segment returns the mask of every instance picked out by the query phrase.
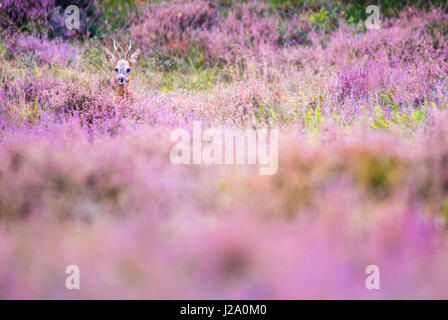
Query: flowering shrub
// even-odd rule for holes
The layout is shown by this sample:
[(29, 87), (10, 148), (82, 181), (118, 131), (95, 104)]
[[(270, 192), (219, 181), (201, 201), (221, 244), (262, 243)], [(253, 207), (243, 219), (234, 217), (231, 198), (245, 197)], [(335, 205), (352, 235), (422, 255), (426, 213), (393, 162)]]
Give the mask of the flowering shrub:
[(9, 47), (9, 54), (13, 56), (34, 56), (36, 61), (45, 64), (51, 65), (56, 64), (62, 65), (73, 63), (75, 66), (81, 54), (79, 50), (73, 47), (59, 41), (49, 41), (45, 39), (31, 36), (20, 36), (11, 43)]
[(312, 30), (309, 21), (295, 15), (282, 25), (278, 25), (280, 16), (269, 15), (268, 7), (260, 2), (254, 2), (235, 4), (225, 14), (220, 12), (212, 3), (204, 1), (200, 2), (176, 1), (171, 4), (162, 3), (149, 6), (148, 11), (142, 23), (135, 24), (131, 29), (132, 36), (144, 47), (148, 49), (150, 53), (164, 57), (178, 54), (185, 55), (192, 46), (198, 46), (207, 62), (234, 60), (239, 53), (245, 54), (260, 53), (266, 46), (268, 50), (274, 49), (276, 45), (291, 45), (306, 42), (307, 34)]
[[(52, 37), (73, 38), (75, 35), (79, 37), (91, 37), (102, 36), (110, 31), (128, 26), (136, 14), (139, 0), (133, 0), (124, 2), (112, 0), (44, 0), (40, 1), (28, 0), (3, 0), (0, 6), (0, 26), (7, 28), (10, 34), (27, 30), (31, 33), (36, 32), (45, 33)], [(66, 21), (68, 16), (65, 12), (67, 8), (72, 5), (79, 7), (80, 13), (79, 18), (80, 20), (79, 29), (70, 29), (66, 28)]]
[(38, 21), (45, 21), (47, 17), (48, 12), (53, 9), (55, 4), (55, 0), (31, 1), (27, 0), (23, 1), (13, 0), (3, 0), (1, 8), (7, 12), (13, 21), (15, 21), (19, 23), (23, 23), (27, 21), (37, 20)]

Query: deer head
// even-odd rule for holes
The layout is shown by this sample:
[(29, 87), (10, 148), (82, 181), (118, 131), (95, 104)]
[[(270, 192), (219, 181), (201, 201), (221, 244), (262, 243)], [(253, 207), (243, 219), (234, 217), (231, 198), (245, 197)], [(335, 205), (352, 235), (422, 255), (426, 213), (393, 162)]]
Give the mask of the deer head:
[(117, 86), (117, 94), (120, 96), (125, 96), (128, 92), (127, 86), (131, 80), (132, 70), (133, 67), (137, 62), (140, 55), (140, 49), (137, 49), (133, 54), (129, 56), (132, 48), (132, 44), (130, 40), (127, 51), (122, 56), (123, 52), (121, 47), (113, 40), (114, 50), (113, 54), (108, 48), (104, 48), (104, 52), (110, 64), (114, 69), (115, 80), (114, 81)]

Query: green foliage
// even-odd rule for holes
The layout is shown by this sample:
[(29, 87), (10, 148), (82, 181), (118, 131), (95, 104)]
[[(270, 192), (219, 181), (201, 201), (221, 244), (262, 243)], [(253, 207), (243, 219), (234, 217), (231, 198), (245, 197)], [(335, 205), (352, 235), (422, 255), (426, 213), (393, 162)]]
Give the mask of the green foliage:
[(316, 96), (318, 97), (314, 97), (308, 105), (308, 107), (305, 113), (304, 122), (305, 127), (306, 129), (318, 132), (319, 126), (322, 120), (321, 110), (321, 106), (324, 102), (325, 100), (324, 96), (320, 95)]
[(37, 120), (40, 118), (39, 107), (38, 99), (36, 98), (34, 102), (29, 105), (28, 108), (23, 108), (20, 112), (23, 118), (23, 120), (30, 124), (32, 124)]
[(91, 19), (88, 23), (88, 30), (91, 37), (102, 37), (110, 33), (114, 32), (114, 30), (128, 28), (133, 20), (132, 17), (138, 14), (138, 10), (139, 6), (135, 0), (123, 0), (119, 1), (113, 0), (99, 0), (95, 9), (97, 9), (102, 13), (95, 19)]
[(426, 105), (422, 105), (419, 109), (412, 112), (411, 114), (411, 118), (414, 122), (418, 122), (424, 119), (426, 115), (425, 111), (426, 107)]
[[(417, 123), (424, 120), (426, 117), (426, 106), (429, 104), (425, 96), (425, 103), (421, 105), (418, 109), (411, 112), (406, 112), (401, 104), (394, 102), (395, 90), (393, 87), (387, 90), (380, 90), (379, 95), (378, 93), (379, 98), (380, 106), (377, 106), (374, 111), (374, 119), (372, 122), (372, 126), (375, 128), (380, 128), (385, 129), (389, 128), (393, 124), (397, 124), (405, 128), (411, 127)], [(384, 110), (389, 109), (390, 113), (390, 117), (386, 117)], [(433, 103), (431, 104), (435, 107)]]
[(315, 27), (316, 28), (321, 26), (326, 29), (330, 29), (330, 19), (328, 15), (328, 11), (326, 10), (322, 10), (318, 12), (316, 12), (310, 15), (310, 19)]
[(256, 116), (258, 122), (264, 122), (268, 125), (269, 125), (276, 121), (276, 116), (274, 108), (269, 106), (265, 107), (264, 107), (262, 102), (260, 101), (258, 105), (258, 108)]
[(148, 79), (155, 88), (165, 91), (169, 91), (178, 88), (189, 90), (203, 90), (211, 88), (218, 82), (220, 70), (215, 68), (200, 68), (202, 69), (185, 71), (177, 70), (173, 70), (165, 72), (156, 72), (155, 78), (152, 72), (147, 74)]
[(385, 129), (389, 128), (389, 123), (385, 117), (384, 117), (382, 109), (380, 107), (376, 107), (374, 111), (375, 118), (374, 119), (372, 123), (372, 126), (375, 128), (380, 128)]
[(220, 81), (231, 80), (223, 76), (225, 72), (220, 64), (209, 65), (206, 60), (202, 51), (199, 46), (191, 45), (184, 54), (174, 55), (169, 55), (162, 52), (156, 52), (156, 54), (150, 57), (142, 57), (139, 63), (142, 70), (146, 70), (146, 75), (148, 82), (151, 82), (154, 87), (164, 91), (168, 91), (176, 88), (180, 88), (190, 90), (201, 90), (210, 88), (216, 85)]
[(382, 0), (378, 1), (356, 0), (347, 0), (343, 1), (329, 0), (265, 0), (271, 9), (289, 13), (301, 11), (307, 11), (317, 26), (323, 27), (327, 30), (337, 27), (338, 21), (341, 18), (345, 19), (349, 24), (355, 25), (366, 20), (367, 16), (365, 10), (370, 5), (380, 5), (381, 15), (384, 17), (398, 17), (400, 10), (403, 10), (408, 5), (420, 8), (428, 9), (432, 6), (438, 7), (442, 7), (446, 4), (446, 0), (419, 1), (421, 0)]
[(447, 218), (448, 218), (448, 197), (444, 197), (442, 201), (440, 207), (441, 207), (441, 211), (443, 215)]
[(342, 121), (340, 115), (336, 113), (334, 113), (330, 111), (329, 114), (330, 117), (335, 121), (337, 125), (341, 125), (342, 123)]

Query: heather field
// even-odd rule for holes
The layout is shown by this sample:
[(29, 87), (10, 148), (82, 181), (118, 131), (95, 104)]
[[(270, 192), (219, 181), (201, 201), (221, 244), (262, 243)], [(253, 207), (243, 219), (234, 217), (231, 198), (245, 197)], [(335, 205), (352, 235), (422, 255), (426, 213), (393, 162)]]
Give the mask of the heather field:
[[(414, 299), (448, 299), (448, 11), (443, 2), (382, 1), (380, 28), (366, 28), (368, 2), (327, 0), (207, 1), (19, 0), (0, 0), (0, 299)], [(195, 125), (218, 135), (226, 131), (251, 130), (278, 137), (278, 144), (268, 139), (269, 155), (279, 160), (269, 174), (261, 174), (260, 152), (255, 164), (244, 158), (241, 164), (203, 163), (186, 164), (173, 162), (174, 132), (193, 134)], [(140, 48), (140, 54), (126, 73), (132, 98), (117, 96), (117, 73), (106, 52), (114, 52), (113, 39), (125, 50), (132, 40), (131, 53)], [(78, 267), (80, 289), (67, 287), (68, 266)], [(80, 11), (79, 25), (71, 29), (65, 9), (74, 4)], [(370, 265), (378, 272), (374, 288), (369, 287)], [(213, 139), (202, 137), (202, 148), (215, 143)]]

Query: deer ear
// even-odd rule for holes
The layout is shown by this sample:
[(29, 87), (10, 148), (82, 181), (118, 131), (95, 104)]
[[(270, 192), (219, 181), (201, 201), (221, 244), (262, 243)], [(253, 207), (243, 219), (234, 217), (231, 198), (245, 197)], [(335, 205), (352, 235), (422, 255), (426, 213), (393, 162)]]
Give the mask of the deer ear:
[(135, 64), (137, 62), (141, 52), (140, 49), (138, 49), (130, 56), (129, 61), (133, 64)]
[(106, 54), (106, 57), (111, 65), (114, 66), (116, 61), (117, 61), (117, 60), (116, 56), (109, 50), (110, 49), (104, 48), (104, 51), (103, 49), (105, 56)]

